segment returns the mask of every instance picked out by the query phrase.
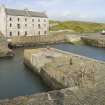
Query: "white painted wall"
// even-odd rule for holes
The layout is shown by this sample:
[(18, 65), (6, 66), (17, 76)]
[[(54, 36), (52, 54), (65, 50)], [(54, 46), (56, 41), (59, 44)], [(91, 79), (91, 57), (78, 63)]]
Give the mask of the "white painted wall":
[[(39, 35), (39, 31), (40, 31), (40, 35), (45, 35), (44, 31), (45, 32), (46, 31), (47, 32), (46, 34), (47, 36), (49, 28), (49, 24), (48, 20), (49, 22), (48, 18), (33, 17), (18, 16), (12, 16), (8, 15), (7, 18), (7, 36), (10, 37), (10, 32), (12, 32), (13, 36), (18, 36), (18, 33), (19, 31), (21, 36), (25, 35), (25, 31), (27, 31), (28, 36)], [(20, 24), (20, 29), (17, 28), (17, 24)], [(41, 27), (39, 30), (38, 25), (39, 23), (41, 26)], [(12, 27), (10, 27), (10, 24), (12, 24)], [(10, 17), (12, 20), (13, 21), (10, 21)], [(27, 20), (28, 21), (25, 21), (25, 17)], [(37, 21), (40, 19), (40, 22)], [(34, 21), (32, 21), (33, 18)], [(27, 26), (24, 25), (27, 24)], [(18, 20), (19, 17), (19, 22)]]
[[(10, 37), (10, 32), (12, 32), (12, 36), (18, 36), (18, 31), (20, 34), (19, 36), (23, 36), (25, 35), (25, 31), (27, 31), (27, 36), (39, 35), (39, 31), (40, 31), (40, 35), (45, 35), (45, 31), (46, 31), (46, 35), (48, 35), (49, 29), (49, 22), (48, 18), (34, 17), (18, 16), (11, 16), (6, 14), (5, 10), (5, 6), (1, 6), (0, 9), (0, 31), (5, 35), (3, 36)], [(20, 29), (17, 28), (17, 24), (20, 24)], [(38, 28), (38, 24), (42, 25), (41, 26), (41, 28)], [(10, 17), (12, 20), (13, 21), (10, 21)], [(27, 20), (28, 21), (25, 21), (25, 17)], [(10, 24), (12, 24), (11, 28), (10, 25)], [(31, 20), (34, 19), (34, 21)], [(39, 19), (40, 21), (40, 22), (38, 21)], [(27, 24), (27, 26), (24, 25)], [(19, 17), (19, 22), (18, 20)]]
[(6, 35), (6, 17), (5, 6), (1, 5), (3, 6), (0, 6), (0, 30), (5, 37)]

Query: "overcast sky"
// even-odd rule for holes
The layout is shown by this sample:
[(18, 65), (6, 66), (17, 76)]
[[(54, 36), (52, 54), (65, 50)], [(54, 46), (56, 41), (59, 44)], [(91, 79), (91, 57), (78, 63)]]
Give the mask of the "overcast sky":
[(0, 4), (4, 4), (8, 7), (11, 8), (15, 8), (20, 9), (29, 8), (30, 10), (41, 11), (46, 11), (50, 19), (63, 20), (75, 20), (88, 21), (105, 22), (105, 0), (0, 0)]

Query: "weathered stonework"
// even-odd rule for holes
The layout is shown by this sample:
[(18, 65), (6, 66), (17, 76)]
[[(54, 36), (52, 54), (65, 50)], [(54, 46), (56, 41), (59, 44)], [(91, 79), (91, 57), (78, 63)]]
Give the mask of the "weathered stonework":
[(12, 46), (16, 45), (17, 47), (17, 45), (28, 46), (33, 46), (41, 44), (51, 44), (55, 43), (64, 42), (65, 40), (65, 36), (63, 35), (43, 35), (41, 36), (29, 36), (25, 37), (25, 36), (16, 37), (12, 37), (11, 40), (11, 44)]
[(93, 35), (91, 36), (85, 36), (81, 37), (81, 39), (85, 44), (97, 47), (105, 48), (105, 36), (103, 35)]
[[(87, 88), (91, 88), (95, 87), (103, 77), (103, 73), (101, 72), (105, 72), (105, 63), (100, 61), (98, 61), (88, 58), (77, 55), (54, 49), (49, 49), (49, 52), (47, 52), (47, 49), (43, 49), (39, 50), (33, 50), (31, 53), (31, 50), (27, 50), (25, 53), (25, 62), (27, 66), (27, 62), (26, 62), (27, 60), (30, 67), (30, 65), (34, 68), (34, 72), (37, 72), (42, 78), (46, 83), (54, 89), (59, 89), (69, 87), (76, 87), (80, 88), (83, 87)], [(54, 53), (55, 52), (56, 56), (55, 58)], [(45, 52), (46, 54), (43, 53)], [(52, 51), (53, 53), (51, 53)], [(43, 59), (42, 57), (43, 55)], [(35, 54), (37, 55), (34, 55)], [(60, 56), (57, 56), (58, 55)], [(102, 75), (102, 78), (101, 77)]]
[(6, 40), (2, 34), (0, 34), (0, 58), (9, 57), (13, 57), (14, 56), (13, 51), (8, 48), (8, 44)]

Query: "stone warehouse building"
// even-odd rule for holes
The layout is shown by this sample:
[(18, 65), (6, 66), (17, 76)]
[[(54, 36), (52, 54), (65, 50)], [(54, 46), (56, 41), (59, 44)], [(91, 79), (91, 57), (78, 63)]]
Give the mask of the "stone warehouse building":
[(4, 7), (6, 6), (1, 6), (0, 9), (0, 31), (6, 36), (4, 37), (19, 36), (27, 36), (42, 35), (47, 35), (49, 30), (49, 21), (47, 16), (46, 13), (42, 12), (38, 12), (30, 11), (27, 9), (22, 10), (10, 9)]

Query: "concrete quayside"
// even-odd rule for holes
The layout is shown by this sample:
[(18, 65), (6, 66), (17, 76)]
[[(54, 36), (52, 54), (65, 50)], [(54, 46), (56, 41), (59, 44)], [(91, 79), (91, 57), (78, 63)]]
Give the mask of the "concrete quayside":
[[(55, 89), (57, 89), (67, 87), (94, 87), (92, 86), (98, 83), (95, 81), (98, 81), (95, 75), (96, 73), (97, 75), (99, 71), (100, 72), (101, 68), (103, 71), (105, 67), (105, 63), (101, 61), (99, 61), (84, 57), (70, 53), (69, 53), (59, 50), (51, 48), (45, 49), (47, 48), (40, 48), (42, 49), (25, 50), (24, 55), (24, 63), (28, 66), (32, 68), (34, 72), (38, 73), (48, 84)], [(57, 83), (62, 85), (56, 85)], [(53, 79), (54, 81), (52, 81)], [(54, 83), (55, 82), (55, 85)]]

